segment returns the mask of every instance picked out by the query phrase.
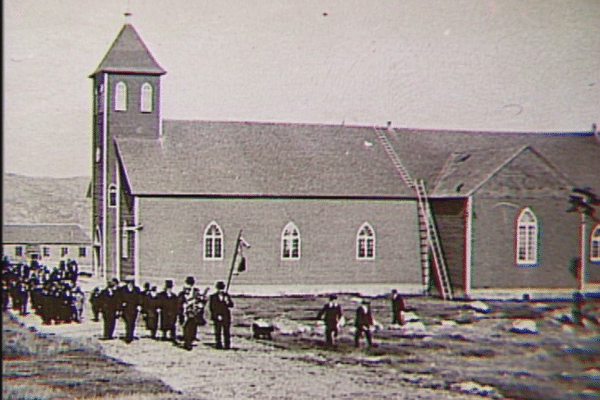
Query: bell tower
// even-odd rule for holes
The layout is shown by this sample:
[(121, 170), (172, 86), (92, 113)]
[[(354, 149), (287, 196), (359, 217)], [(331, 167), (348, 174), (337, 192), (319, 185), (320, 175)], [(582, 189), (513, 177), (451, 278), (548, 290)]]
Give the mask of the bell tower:
[(156, 61), (133, 26), (126, 22), (97, 68), (89, 77), (93, 82), (92, 174), (93, 244), (94, 271), (96, 275), (105, 279), (116, 276), (120, 279), (118, 242), (120, 237), (118, 200), (120, 191), (120, 173), (115, 142), (116, 138), (131, 138), (153, 140), (159, 139), (162, 129), (160, 96), (161, 90), (160, 79), (166, 72)]

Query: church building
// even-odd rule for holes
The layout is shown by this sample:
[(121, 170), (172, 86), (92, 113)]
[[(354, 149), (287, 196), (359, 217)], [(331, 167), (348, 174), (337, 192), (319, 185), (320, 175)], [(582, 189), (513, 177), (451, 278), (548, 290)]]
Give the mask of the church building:
[[(433, 290), (456, 297), (472, 298), (517, 293), (566, 293), (581, 285), (588, 291), (600, 288), (600, 224), (588, 217), (582, 246), (580, 215), (565, 212), (572, 187), (589, 187), (597, 193), (600, 189), (600, 142), (594, 132), (574, 134), (532, 134), (442, 131), (373, 127), (243, 122), (164, 120), (161, 115), (161, 78), (166, 72), (154, 58), (132, 25), (125, 24), (97, 69), (90, 76), (93, 82), (93, 245), (94, 273), (105, 279), (133, 275), (138, 285), (148, 281), (161, 286), (167, 278), (179, 283), (192, 274), (200, 286), (227, 279), (235, 261), (245, 260), (245, 271), (234, 275), (230, 292), (252, 294), (297, 294), (337, 292), (385, 293), (393, 288), (412, 295)], [(581, 269), (569, 267), (584, 247), (586, 256)], [(241, 236), (251, 247), (239, 246)]]

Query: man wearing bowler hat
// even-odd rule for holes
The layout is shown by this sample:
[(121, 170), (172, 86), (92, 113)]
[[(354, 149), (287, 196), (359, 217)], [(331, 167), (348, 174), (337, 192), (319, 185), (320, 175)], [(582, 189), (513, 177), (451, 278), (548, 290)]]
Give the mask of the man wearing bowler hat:
[(216, 284), (217, 292), (212, 294), (209, 301), (209, 306), (213, 323), (216, 343), (216, 348), (219, 349), (223, 348), (223, 341), (224, 343), (224, 349), (230, 349), (230, 334), (231, 316), (230, 309), (235, 305), (228, 293), (225, 292), (225, 283), (219, 280)]

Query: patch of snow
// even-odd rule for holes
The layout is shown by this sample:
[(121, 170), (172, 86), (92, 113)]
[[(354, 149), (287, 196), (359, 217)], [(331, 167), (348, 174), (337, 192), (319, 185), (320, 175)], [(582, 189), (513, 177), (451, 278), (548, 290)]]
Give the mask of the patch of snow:
[(450, 390), (458, 391), (462, 393), (478, 395), (483, 396), (488, 396), (497, 399), (503, 398), (493, 386), (480, 384), (476, 382), (470, 381), (466, 382), (455, 383), (450, 386)]
[(569, 309), (561, 308), (563, 309), (558, 309), (550, 313), (550, 318), (562, 323), (573, 323), (571, 310)]
[(508, 330), (515, 333), (521, 333), (536, 334), (538, 333), (538, 329), (536, 321), (532, 320), (524, 319), (526, 320), (516, 320), (512, 322), (512, 326)]
[(416, 322), (421, 320), (415, 312), (406, 311), (406, 312), (403, 311), (402, 313), (403, 319), (405, 323), (412, 322)]
[(452, 320), (441, 320), (440, 323), (441, 327), (447, 328), (448, 327), (455, 327), (457, 326), (457, 322)]
[(309, 332), (317, 328), (321, 328), (321, 331), (323, 325), (322, 320), (320, 326), (313, 327), (290, 320), (276, 318), (269, 324), (275, 327), (280, 333), (288, 335), (299, 334)]
[(405, 331), (426, 331), (426, 329), (425, 325), (421, 322), (420, 321), (418, 322), (412, 322), (406, 323), (403, 327)]
[(474, 310), (478, 312), (484, 313), (488, 313), (490, 311), (490, 307), (485, 303), (481, 301), (474, 301), (466, 304), (465, 307), (466, 308)]

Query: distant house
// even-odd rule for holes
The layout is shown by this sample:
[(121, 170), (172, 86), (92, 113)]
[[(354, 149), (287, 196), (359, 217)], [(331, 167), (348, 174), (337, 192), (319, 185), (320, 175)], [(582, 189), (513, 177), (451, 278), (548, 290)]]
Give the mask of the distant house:
[[(570, 292), (579, 282), (568, 266), (580, 253), (578, 216), (565, 212), (570, 191), (575, 185), (600, 190), (600, 144), (593, 134), (535, 134), (432, 131), (383, 127), (364, 127), (244, 122), (162, 121), (160, 77), (166, 72), (156, 62), (133, 27), (127, 23), (92, 76), (94, 94), (92, 179), (94, 272), (105, 279), (133, 274), (138, 282), (174, 279), (181, 283), (186, 275), (194, 275), (200, 284), (213, 284), (216, 279), (227, 279), (239, 231), (252, 246), (247, 251), (247, 271), (235, 278), (234, 292), (255, 293), (353, 291), (376, 287), (379, 292), (395, 288), (411, 294), (427, 291), (436, 277), (430, 243), (439, 243), (451, 291), (457, 296), (475, 297), (501, 293)], [(586, 272), (581, 278), (589, 291), (600, 288), (599, 227), (590, 220), (586, 236)], [(423, 227), (423, 203), (431, 207), (439, 240), (430, 240)], [(425, 199), (417, 190), (424, 181)]]
[(3, 226), (2, 238), (3, 244), (3, 255), (8, 257), (10, 261), (14, 263), (23, 262), (28, 263), (32, 260), (37, 260), (42, 264), (52, 267), (57, 266), (61, 260), (74, 260), (85, 269), (89, 269), (92, 263), (91, 250), (91, 240), (79, 225), (65, 224), (34, 224), (28, 225), (12, 224)]

